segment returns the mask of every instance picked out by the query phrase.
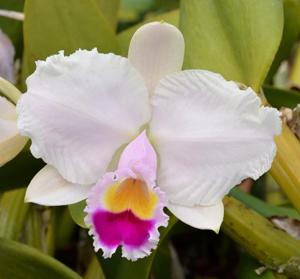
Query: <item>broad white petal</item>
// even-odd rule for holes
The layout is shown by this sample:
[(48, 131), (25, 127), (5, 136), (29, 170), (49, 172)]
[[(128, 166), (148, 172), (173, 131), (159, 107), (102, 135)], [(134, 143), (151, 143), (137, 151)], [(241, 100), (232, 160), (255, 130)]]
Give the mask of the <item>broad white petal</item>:
[(170, 203), (167, 208), (180, 220), (185, 223), (195, 228), (202, 229), (207, 229), (212, 230), (218, 233), (223, 220), (224, 214), (224, 207), (222, 201), (221, 201), (216, 204), (211, 206), (197, 206), (193, 207), (183, 206), (176, 204)]
[(48, 165), (47, 165), (39, 171), (34, 177), (30, 183), (28, 187), (26, 192), (25, 201), (48, 206), (66, 205), (75, 203), (80, 201), (86, 199), (90, 190), (92, 185), (83, 185), (70, 183), (61, 176), (56, 169)]
[(2, 77), (8, 80), (13, 83), (15, 83), (15, 77), (14, 60), (15, 50), (13, 45), (9, 37), (0, 30), (0, 77)]
[(154, 88), (156, 87), (160, 79), (169, 74), (181, 70), (184, 56), (184, 41), (182, 33), (174, 26), (170, 24), (162, 22), (153, 22), (144, 25), (136, 31), (131, 40), (128, 55), (129, 60), (134, 66), (143, 76), (146, 82), (149, 92), (153, 93)]
[(127, 59), (111, 54), (100, 54), (95, 50), (89, 51), (79, 50), (73, 54), (65, 57), (62, 52), (58, 54), (47, 58), (45, 62), (39, 61), (35, 72), (27, 79), (28, 92), (21, 97), (17, 107), (19, 115), (18, 125), (21, 132), (31, 138), (32, 142), (31, 151), (35, 157), (40, 158), (57, 169), (64, 178), (73, 183), (86, 184), (93, 184), (103, 175), (116, 150), (122, 145), (131, 141), (138, 133), (139, 128), (149, 120), (150, 112), (149, 97), (143, 79), (131, 65)]
[(235, 83), (226, 81), (218, 74), (206, 71), (191, 70), (171, 75), (161, 81), (152, 100), (153, 108), (153, 117), (149, 127), (160, 161), (158, 173), (158, 184), (162, 190), (166, 192), (171, 202), (183, 205), (211, 205), (219, 202), (228, 191), (244, 179), (249, 177), (256, 179), (269, 170), (276, 152), (276, 148), (273, 137), (281, 132), (281, 123), (278, 110), (261, 107), (260, 100), (250, 88), (241, 91)]
[(28, 140), (18, 134), (16, 119), (16, 115), (15, 106), (6, 99), (0, 96), (0, 167), (6, 163), (11, 160), (22, 150)]

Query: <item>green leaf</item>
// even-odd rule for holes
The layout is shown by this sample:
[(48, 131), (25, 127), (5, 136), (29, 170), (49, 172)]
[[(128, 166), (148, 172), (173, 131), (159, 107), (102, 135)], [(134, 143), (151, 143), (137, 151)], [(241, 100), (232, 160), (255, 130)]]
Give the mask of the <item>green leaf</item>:
[(292, 88), (300, 88), (300, 49), (299, 44), (296, 49), (295, 54), (293, 58), (293, 62), (290, 70), (289, 77), (289, 83)]
[(295, 44), (300, 33), (300, 0), (283, 0), (284, 8), (284, 26), (282, 38), (280, 46), (273, 62), (270, 70), (268, 74), (268, 79), (270, 79), (275, 73), (279, 66), (282, 61), (290, 56), (293, 45)]
[(153, 9), (154, 0), (121, 0), (121, 5), (119, 14), (120, 24), (121, 22), (121, 27), (122, 29), (122, 24), (134, 23), (140, 20), (142, 16), (142, 15), (146, 14), (152, 7)]
[(237, 188), (235, 188), (230, 191), (230, 195), (240, 201), (245, 205), (254, 210), (263, 216), (269, 218), (274, 216), (278, 216), (289, 217), (300, 221), (300, 214), (294, 209), (286, 207), (272, 205), (265, 202), (253, 196), (242, 191)]
[(118, 20), (118, 13), (120, 4), (120, 0), (108, 0), (110, 1), (104, 0), (95, 0), (97, 4), (98, 4), (103, 15), (112, 27), (115, 30)]
[(157, 8), (159, 9), (166, 10), (170, 10), (174, 9), (179, 8), (179, 0), (156, 0), (155, 2)]
[(17, 240), (24, 226), (26, 219), (28, 211), (29, 205), (24, 202), (25, 189), (19, 189), (15, 190), (6, 192), (1, 196), (0, 201), (0, 237), (8, 238), (10, 239)]
[(76, 229), (76, 225), (75, 225), (73, 220), (71, 217), (68, 207), (64, 206), (63, 207), (59, 206), (61, 207), (52, 207), (51, 209), (53, 213), (54, 220), (55, 236), (55, 245), (56, 249), (63, 249), (67, 245), (74, 234), (74, 230)]
[(84, 277), (84, 279), (105, 279), (105, 277), (103, 273), (102, 269), (98, 261), (96, 256), (93, 256), (87, 269), (86, 273)]
[[(147, 257), (134, 262), (128, 260), (121, 257), (120, 253), (116, 253), (111, 259), (104, 260), (101, 255), (97, 254), (99, 260), (104, 271), (104, 273), (109, 275), (109, 279), (115, 279), (124, 278), (124, 274), (126, 278), (135, 279), (147, 279), (150, 277), (153, 261), (157, 253), (159, 247), (155, 250)], [(172, 215), (169, 221), (168, 227), (160, 230), (160, 244), (164, 241), (167, 235), (176, 223), (177, 219)]]
[(87, 227), (84, 221), (84, 216), (85, 218), (86, 214), (84, 211), (84, 210), (86, 206), (86, 202), (84, 199), (83, 201), (73, 204), (72, 204), (68, 206), (70, 214), (75, 223), (79, 225), (79, 226), (83, 228), (87, 228)]
[(80, 279), (81, 277), (73, 271), (58, 261), (46, 255), (31, 247), (11, 240), (5, 239), (0, 238), (0, 278), (27, 279), (25, 278), (31, 279), (36, 278), (51, 279), (55, 278), (64, 279)]
[[(154, 2), (154, 0), (122, 0), (121, 3), (121, 9), (123, 10), (130, 11), (139, 12), (144, 12), (148, 10), (153, 6)], [(123, 12), (125, 11), (121, 11)]]
[(224, 1), (214, 0), (209, 1), (203, 0), (181, 0), (180, 22), (180, 26), (185, 39), (186, 45), (185, 68), (205, 69), (220, 73), (227, 79), (238, 81), (252, 87), (257, 93), (265, 78), (279, 46), (282, 34), (283, 26), (283, 10), (282, 1), (278, 0), (222, 0)]
[(173, 279), (172, 272), (172, 258), (169, 243), (168, 241), (163, 241), (160, 245), (153, 262), (152, 267), (152, 273), (154, 278), (157, 279)]
[[(54, 207), (46, 207), (34, 204), (31, 204), (28, 214), (27, 219), (26, 225), (22, 240), (27, 244), (41, 251), (46, 254), (53, 256), (55, 251), (57, 247), (56, 243), (57, 237), (56, 232), (62, 229), (60, 223), (56, 223), (56, 216)], [(61, 215), (59, 216), (62, 220), (65, 217)], [(72, 227), (69, 228), (72, 230)]]
[(273, 106), (279, 109), (282, 107), (287, 107), (292, 109), (296, 107), (300, 102), (300, 94), (298, 91), (290, 90), (279, 89), (268, 85), (264, 85), (266, 86), (263, 86), (264, 93), (269, 103)]
[(161, 14), (148, 18), (144, 21), (129, 28), (120, 33), (119, 34), (117, 38), (118, 39), (121, 50), (121, 52), (123, 56), (127, 56), (129, 46), (131, 38), (138, 28), (139, 28), (143, 25), (149, 22), (157, 21), (161, 21), (162, 20), (173, 25), (178, 26), (179, 16), (179, 10), (174, 10), (176, 11), (173, 11)]
[(85, 49), (91, 49), (96, 47), (102, 52), (118, 52), (118, 44), (114, 32), (102, 14), (97, 3), (93, 0), (86, 0), (82, 1), (74, 0), (27, 0), (25, 4), (24, 39), (25, 51), (23, 65), (23, 82), (35, 68), (34, 62), (39, 59), (44, 59), (48, 56), (56, 53), (60, 50), (64, 50), (66, 54), (70, 54), (80, 48)]

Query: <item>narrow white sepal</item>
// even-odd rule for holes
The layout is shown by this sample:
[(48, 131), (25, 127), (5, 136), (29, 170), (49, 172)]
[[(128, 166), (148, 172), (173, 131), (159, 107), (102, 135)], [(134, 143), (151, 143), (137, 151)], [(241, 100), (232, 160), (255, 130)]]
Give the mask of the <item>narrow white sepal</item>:
[(0, 30), (0, 77), (1, 77), (8, 80), (13, 83), (15, 83), (16, 79), (15, 74), (14, 62), (15, 50), (13, 45), (9, 37)]
[(154, 90), (160, 79), (169, 74), (175, 72), (180, 71), (182, 67), (184, 55), (184, 39), (182, 33), (173, 25), (163, 22), (153, 22), (144, 25), (136, 31), (131, 40), (128, 55), (129, 60), (133, 65), (141, 74), (144, 78), (148, 89), (151, 94)]
[(178, 219), (187, 224), (195, 228), (199, 229), (203, 229), (212, 230), (218, 233), (224, 217), (224, 207), (222, 201), (221, 201), (211, 206), (196, 206), (192, 207), (177, 205), (179, 204), (169, 203), (168, 208)]
[(92, 186), (93, 185), (85, 185), (75, 184), (71, 183), (66, 180), (58, 173), (56, 169), (49, 165), (47, 165), (39, 171), (34, 177), (30, 183), (27, 189), (25, 199), (26, 202), (30, 202), (42, 205), (51, 206), (66, 205), (76, 203), (87, 198), (89, 192)]

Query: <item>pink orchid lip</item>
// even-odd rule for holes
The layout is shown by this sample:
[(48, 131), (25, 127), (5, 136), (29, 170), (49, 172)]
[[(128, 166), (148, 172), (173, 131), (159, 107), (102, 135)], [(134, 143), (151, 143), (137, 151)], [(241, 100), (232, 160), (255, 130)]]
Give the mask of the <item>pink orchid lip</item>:
[(122, 255), (131, 260), (136, 260), (150, 254), (152, 249), (155, 249), (159, 240), (159, 235), (158, 228), (161, 226), (167, 226), (169, 216), (164, 213), (163, 209), (166, 204), (166, 200), (165, 196), (155, 184), (156, 174), (156, 154), (147, 137), (144, 131), (133, 141), (124, 150), (119, 161), (118, 170), (105, 174), (103, 178), (93, 187), (88, 198), (86, 210), (87, 214), (85, 221), (90, 227), (90, 232), (93, 236), (95, 250), (102, 249), (104, 257), (110, 257), (120, 245), (122, 248)]
[(149, 231), (153, 229), (154, 224), (154, 220), (142, 220), (137, 217), (133, 214), (131, 210), (124, 211), (120, 213), (112, 213), (107, 211), (103, 211), (99, 210), (94, 213), (92, 217), (96, 232), (101, 237), (101, 241), (108, 247), (114, 248), (121, 244), (130, 246), (135, 247), (139, 247), (147, 241), (149, 237)]

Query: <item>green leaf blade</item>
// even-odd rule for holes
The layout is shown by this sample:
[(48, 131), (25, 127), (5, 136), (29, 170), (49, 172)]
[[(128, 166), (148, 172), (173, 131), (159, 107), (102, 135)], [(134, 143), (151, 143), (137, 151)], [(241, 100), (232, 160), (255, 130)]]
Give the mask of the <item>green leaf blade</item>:
[(112, 27), (114, 31), (115, 30), (117, 25), (118, 19), (118, 15), (120, 3), (120, 0), (108, 0), (110, 1), (104, 0), (95, 0), (95, 2), (99, 5), (100, 9), (101, 10), (103, 15)]
[(25, 224), (26, 219), (29, 207), (28, 203), (24, 203), (25, 189), (19, 189), (3, 193), (0, 199), (0, 224), (1, 222), (0, 231), (0, 237), (2, 237), (10, 239), (17, 240)]
[(279, 49), (272, 64), (271, 68), (268, 74), (268, 81), (271, 81), (271, 79), (275, 73), (279, 66), (282, 61), (290, 56), (292, 48), (296, 41), (300, 33), (300, 0), (283, 0), (284, 10), (284, 26), (282, 38)]
[(266, 85), (264, 85), (263, 89), (266, 97), (269, 103), (273, 106), (279, 109), (282, 107), (287, 107), (292, 109), (296, 107), (300, 102), (300, 94), (298, 91), (292, 90), (287, 90), (276, 88), (272, 86)]
[(29, 279), (36, 278), (51, 279), (55, 278), (64, 279), (80, 279), (81, 277), (76, 273), (58, 261), (48, 256), (29, 246), (10, 240), (0, 238), (0, 278)]
[(24, 39), (25, 51), (23, 65), (23, 83), (29, 74), (33, 72), (35, 66), (34, 61), (44, 59), (50, 55), (56, 54), (59, 50), (64, 50), (66, 54), (70, 54), (80, 48), (85, 49), (89, 49), (98, 48), (98, 50), (105, 53), (110, 52), (119, 53), (118, 43), (113, 30), (101, 12), (97, 3), (93, 0), (78, 1), (76, 0), (48, 0), (44, 1), (36, 0), (28, 0), (25, 4)]
[(86, 215), (86, 214), (84, 211), (84, 210), (86, 206), (86, 201), (84, 200), (77, 203), (73, 204), (72, 204), (68, 206), (69, 212), (74, 222), (78, 225), (83, 228), (87, 228), (86, 223), (85, 225), (84, 219)]
[(273, 217), (274, 216), (289, 217), (297, 220), (300, 221), (300, 215), (295, 209), (291, 208), (272, 205), (249, 194), (242, 191), (237, 188), (235, 188), (230, 191), (230, 195), (258, 213), (267, 218)]
[(264, 80), (278, 48), (281, 39), (283, 27), (283, 11), (282, 2), (278, 0), (267, 0), (263, 1), (257, 0), (250, 1), (246, 0), (205, 1), (201, 0), (183, 0), (181, 4), (180, 21), (180, 25), (184, 35), (186, 43), (186, 47), (185, 68), (204, 69), (220, 73), (227, 79), (237, 81), (252, 87), (254, 90), (258, 91)]

